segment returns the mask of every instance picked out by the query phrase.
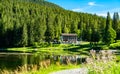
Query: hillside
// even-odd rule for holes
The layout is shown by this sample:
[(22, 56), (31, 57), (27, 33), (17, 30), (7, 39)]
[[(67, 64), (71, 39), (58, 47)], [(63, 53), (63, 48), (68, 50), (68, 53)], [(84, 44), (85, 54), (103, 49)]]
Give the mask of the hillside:
[[(63, 8), (55, 4), (48, 2), (44, 0), (18, 0), (16, 1), (24, 2), (28, 2), (32, 3), (39, 4), (43, 6), (47, 6), (50, 7), (63, 9)], [(13, 0), (13, 1), (14, 1), (15, 0)]]
[(77, 33), (79, 38), (80, 38), (82, 34), (83, 41), (84, 40), (90, 41), (90, 34), (93, 32), (91, 31), (95, 29), (98, 31), (102, 34), (102, 32), (105, 26), (105, 23), (106, 19), (102, 17), (98, 17), (100, 16), (84, 13), (79, 13), (71, 11), (66, 10), (54, 4), (41, 0), (0, 0), (0, 44), (1, 48), (3, 46), (9, 47), (8, 46), (14, 47), (12, 46), (29, 46), (34, 45), (35, 42), (39, 43), (43, 41), (50, 42), (54, 40), (54, 39), (58, 39), (59, 41), (61, 33)]

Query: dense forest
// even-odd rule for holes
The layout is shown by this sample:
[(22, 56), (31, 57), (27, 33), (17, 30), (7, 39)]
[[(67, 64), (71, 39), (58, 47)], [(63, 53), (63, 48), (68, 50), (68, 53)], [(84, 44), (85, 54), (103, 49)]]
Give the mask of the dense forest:
[(93, 42), (97, 42), (101, 40), (110, 44), (110, 43), (114, 42), (114, 40), (120, 39), (120, 23), (119, 16), (117, 12), (114, 13), (113, 19), (111, 19), (109, 12), (106, 18), (104, 17), (98, 16), (95, 14), (91, 14), (79, 12), (75, 12), (67, 10), (66, 10), (55, 4), (42, 0), (0, 0), (0, 47), (5, 47), (24, 46), (30, 46), (34, 44), (36, 42), (40, 43), (41, 42), (50, 42), (54, 40), (55, 39), (60, 40), (60, 37), (61, 33), (74, 33), (78, 34), (78, 39), (80, 39)]

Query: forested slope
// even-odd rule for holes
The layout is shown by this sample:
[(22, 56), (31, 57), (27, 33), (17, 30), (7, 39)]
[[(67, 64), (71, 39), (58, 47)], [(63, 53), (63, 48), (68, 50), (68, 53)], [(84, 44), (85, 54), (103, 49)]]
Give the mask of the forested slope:
[[(34, 44), (34, 42), (38, 42), (45, 41), (49, 42), (53, 40), (54, 39), (58, 39), (59, 41), (61, 33), (77, 33), (79, 38), (82, 37), (83, 40), (91, 41), (91, 35), (93, 34), (97, 34), (97, 35), (99, 39), (101, 35), (102, 36), (103, 31), (105, 27), (106, 21), (106, 19), (102, 17), (95, 15), (84, 13), (80, 13), (66, 10), (54, 4), (47, 2), (43, 0), (0, 0), (0, 47), (5, 46), (30, 46)], [(95, 33), (93, 33), (94, 31)]]

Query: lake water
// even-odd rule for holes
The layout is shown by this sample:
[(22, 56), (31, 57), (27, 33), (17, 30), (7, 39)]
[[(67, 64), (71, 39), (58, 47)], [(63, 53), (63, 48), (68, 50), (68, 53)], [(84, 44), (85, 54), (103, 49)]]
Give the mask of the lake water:
[(40, 62), (42, 62), (46, 60), (50, 60), (50, 64), (56, 64), (56, 62), (59, 62), (61, 64), (66, 64), (67, 65), (69, 63), (76, 64), (74, 63), (79, 64), (85, 62), (85, 58), (80, 57), (80, 55), (66, 55), (68, 56), (64, 55), (56, 55), (52, 54), (40, 53), (17, 53), (13, 52), (15, 53), (10, 52), (10, 53), (1, 52), (0, 55), (0, 69), (8, 69), (13, 70), (18, 68), (19, 67), (26, 65), (28, 66), (29, 65), (40, 65)]

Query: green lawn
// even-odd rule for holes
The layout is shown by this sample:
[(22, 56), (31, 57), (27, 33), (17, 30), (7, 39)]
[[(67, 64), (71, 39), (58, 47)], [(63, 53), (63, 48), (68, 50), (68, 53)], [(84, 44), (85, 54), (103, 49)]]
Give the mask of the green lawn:
[[(70, 54), (75, 55), (79, 55), (83, 56), (81, 55), (85, 56), (89, 55), (89, 50), (91, 49), (90, 44), (90, 42), (80, 42), (80, 44), (79, 45), (69, 44), (52, 44), (52, 46), (42, 47), (39, 46), (35, 47), (26, 47), (12, 48), (7, 48), (7, 50), (14, 51), (28, 52), (41, 53), (57, 54), (64, 55), (72, 55)], [(110, 45), (109, 47), (106, 45), (100, 42), (101, 43), (98, 43), (97, 47), (101, 47), (99, 48), (94, 48), (97, 49), (103, 49), (104, 50), (112, 48), (110, 49), (117, 49), (115, 48), (119, 49), (120, 45), (120, 42), (115, 43), (111, 44)], [(36, 51), (34, 50), (37, 49)]]
[(88, 54), (88, 50), (90, 49), (89, 44), (89, 42), (83, 42), (79, 45), (67, 44), (53, 44), (52, 46), (44, 47), (35, 47), (37, 48), (33, 47), (35, 48), (31, 47), (26, 47), (12, 48), (7, 48), (7, 50), (15, 51), (28, 52), (34, 52), (35, 49), (37, 49), (37, 52), (34, 53), (48, 53), (52, 54), (51, 53), (55, 54), (59, 54), (63, 55), (61, 54), (66, 55), (73, 54), (86, 55)]

